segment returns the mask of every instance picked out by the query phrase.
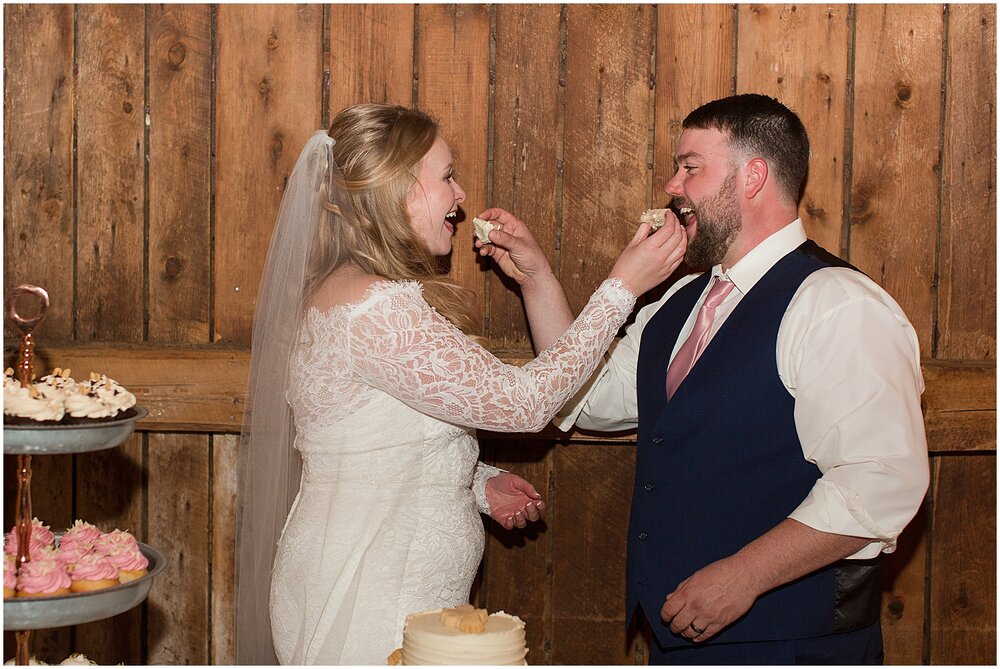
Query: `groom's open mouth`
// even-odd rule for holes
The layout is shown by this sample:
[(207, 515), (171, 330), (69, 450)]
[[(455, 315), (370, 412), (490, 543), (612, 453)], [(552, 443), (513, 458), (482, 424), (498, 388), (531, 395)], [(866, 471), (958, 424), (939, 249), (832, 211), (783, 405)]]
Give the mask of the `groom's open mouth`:
[(679, 220), (681, 225), (686, 228), (692, 221), (694, 217), (694, 210), (690, 207), (682, 207), (678, 209), (679, 216)]
[(678, 219), (681, 226), (687, 228), (696, 218), (694, 210), (691, 206), (681, 205), (675, 200), (668, 207), (674, 212)]

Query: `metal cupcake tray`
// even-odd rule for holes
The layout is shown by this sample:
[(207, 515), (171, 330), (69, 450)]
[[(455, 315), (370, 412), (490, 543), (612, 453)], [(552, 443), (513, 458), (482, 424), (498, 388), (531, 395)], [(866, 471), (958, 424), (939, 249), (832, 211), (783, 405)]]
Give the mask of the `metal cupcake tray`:
[(136, 422), (149, 414), (146, 409), (136, 406), (136, 415), (129, 418), (83, 425), (5, 425), (3, 431), (3, 449), (5, 454), (61, 454), (80, 453), (114, 448), (125, 442), (135, 429)]
[(3, 603), (4, 631), (44, 629), (82, 624), (112, 617), (136, 607), (146, 599), (155, 576), (166, 567), (166, 558), (164, 554), (148, 545), (139, 542), (140, 550), (149, 562), (148, 573), (141, 578), (106, 589), (63, 596), (5, 599)]

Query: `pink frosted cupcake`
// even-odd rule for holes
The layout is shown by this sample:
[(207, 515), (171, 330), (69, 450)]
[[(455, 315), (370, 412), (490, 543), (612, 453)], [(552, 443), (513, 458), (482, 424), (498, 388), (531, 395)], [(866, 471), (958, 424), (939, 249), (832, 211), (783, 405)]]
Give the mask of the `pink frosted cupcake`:
[(71, 581), (70, 591), (75, 592), (85, 592), (104, 589), (118, 585), (119, 569), (105, 556), (92, 551), (83, 556), (69, 569)]
[(103, 534), (100, 529), (79, 519), (60, 536), (58, 544), (60, 550), (74, 548), (81, 546), (89, 549)]
[(124, 547), (138, 550), (138, 545), (137, 541), (133, 535), (127, 531), (116, 529), (114, 531), (103, 534), (94, 541), (94, 547), (98, 552), (105, 553), (111, 553), (120, 547)]
[(116, 548), (106, 555), (108, 560), (118, 568), (118, 578), (121, 583), (125, 583), (140, 578), (148, 573), (148, 560), (137, 547), (133, 548), (123, 546)]
[[(39, 519), (34, 518), (32, 522), (28, 555), (33, 559), (36, 552), (52, 546), (54, 542), (54, 535), (50, 530), (48, 526), (43, 525)], [(5, 537), (4, 552), (17, 557), (19, 544), (17, 529), (16, 524)]]
[(38, 556), (21, 566), (17, 574), (16, 596), (20, 598), (33, 597), (45, 597), (66, 595), (70, 593), (71, 580), (66, 568), (55, 557), (54, 552), (41, 552)]
[(80, 543), (63, 546), (61, 542), (55, 553), (56, 559), (69, 569), (69, 570), (85, 556), (93, 552), (95, 552), (92, 545)]
[(7, 599), (15, 597), (16, 581), (16, 558), (9, 554), (4, 554), (4, 566), (3, 579), (4, 583), (3, 590), (3, 598)]

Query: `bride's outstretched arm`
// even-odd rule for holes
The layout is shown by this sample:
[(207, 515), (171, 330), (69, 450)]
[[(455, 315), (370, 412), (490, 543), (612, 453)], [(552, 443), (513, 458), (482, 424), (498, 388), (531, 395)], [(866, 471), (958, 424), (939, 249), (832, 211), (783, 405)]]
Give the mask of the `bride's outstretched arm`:
[[(481, 213), (479, 217), (501, 225), (488, 234), (492, 244), (484, 244), (477, 238), (476, 245), (481, 255), (492, 257), (500, 270), (520, 285), (536, 354), (548, 348), (563, 334), (573, 321), (574, 317), (562, 287), (551, 268), (548, 260), (523, 221), (501, 208), (492, 208)], [(680, 262), (686, 250), (686, 236), (673, 214), (668, 212), (666, 224), (652, 235), (648, 224), (640, 224), (633, 238), (622, 252), (609, 276), (622, 278), (630, 288), (638, 295), (650, 289), (665, 279)], [(667, 254), (665, 263), (657, 264), (653, 259), (658, 256), (663, 259), (663, 253)], [(668, 267), (669, 271), (664, 275), (663, 268)]]
[(350, 348), (350, 375), (390, 394), (419, 411), (451, 423), (481, 429), (509, 432), (539, 431), (592, 373), (617, 331), (633, 308), (636, 295), (619, 279), (605, 281), (569, 329), (552, 346), (522, 368), (504, 363), (455, 327), (428, 304), (418, 290), (396, 290), (379, 296), (353, 317), (347, 344)]
[(354, 316), (350, 338), (352, 373), (420, 411), (449, 422), (470, 427), (510, 432), (539, 431), (591, 375), (634, 305), (636, 296), (664, 280), (681, 260), (683, 231), (677, 235), (648, 234), (643, 225), (623, 252), (607, 280), (597, 290), (571, 326), (525, 367), (508, 366), (461, 332), (428, 305), (418, 291), (398, 291), (370, 304)]

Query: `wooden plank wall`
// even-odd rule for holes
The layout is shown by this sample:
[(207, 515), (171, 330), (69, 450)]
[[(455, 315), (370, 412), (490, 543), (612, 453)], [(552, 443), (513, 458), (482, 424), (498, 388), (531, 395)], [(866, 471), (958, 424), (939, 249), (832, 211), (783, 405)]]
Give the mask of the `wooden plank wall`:
[[(145, 605), (108, 621), (34, 633), (33, 649), (49, 663), (78, 650), (103, 663), (226, 664), (233, 659), (231, 619), (237, 437), (257, 281), (285, 180), (306, 137), (344, 106), (361, 100), (417, 105), (439, 118), (458, 161), (468, 218), (489, 205), (506, 206), (529, 221), (578, 309), (601, 280), (632, 233), (637, 212), (660, 201), (682, 119), (697, 104), (736, 92), (758, 91), (777, 96), (800, 113), (810, 133), (814, 151), (801, 213), (811, 237), (872, 275), (896, 297), (916, 327), (924, 355), (932, 482), (926, 505), (890, 558), (883, 617), (888, 663), (996, 664), (996, 569), (995, 361), (996, 357), (996, 11), (994, 5), (4, 5), (4, 290), (26, 281), (47, 287), (53, 304), (38, 334), (47, 363), (111, 369), (155, 408), (143, 430), (121, 449), (93, 455), (34, 458), (34, 513), (58, 529), (81, 517), (105, 527), (128, 527), (170, 556)], [(631, 437), (563, 436), (550, 429), (539, 435), (482, 435), (484, 458), (525, 474), (546, 492), (551, 509), (543, 525), (521, 534), (491, 528), (486, 555), (473, 596), (483, 606), (517, 612), (528, 622), (529, 664), (642, 664), (647, 651), (643, 632), (623, 629), (624, 543), (634, 461)], [(474, 292), (490, 347), (511, 362), (531, 358), (531, 344), (519, 298), (471, 252), (471, 232), (460, 225), (451, 264), (452, 277)], [(12, 523), (12, 463), (5, 457), (5, 525)], [(5, 322), (7, 350), (17, 337)]]

